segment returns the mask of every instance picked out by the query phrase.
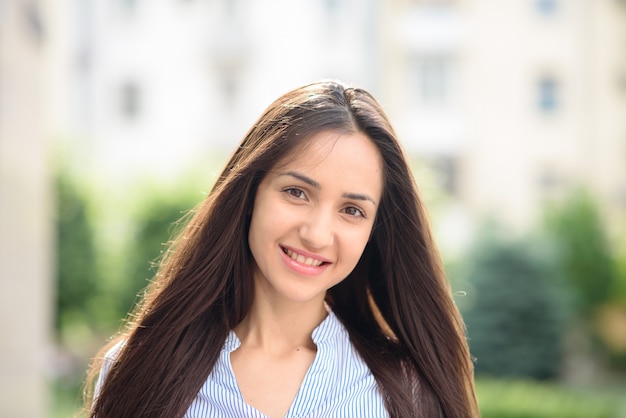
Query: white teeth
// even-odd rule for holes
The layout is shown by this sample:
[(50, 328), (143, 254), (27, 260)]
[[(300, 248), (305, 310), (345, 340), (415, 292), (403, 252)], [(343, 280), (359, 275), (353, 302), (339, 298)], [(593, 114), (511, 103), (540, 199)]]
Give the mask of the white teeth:
[(305, 257), (302, 255), (297, 254), (292, 251), (288, 249), (285, 249), (287, 255), (294, 260), (302, 264), (303, 264), (311, 266), (320, 266), (323, 262), (320, 260), (315, 259), (310, 257)]

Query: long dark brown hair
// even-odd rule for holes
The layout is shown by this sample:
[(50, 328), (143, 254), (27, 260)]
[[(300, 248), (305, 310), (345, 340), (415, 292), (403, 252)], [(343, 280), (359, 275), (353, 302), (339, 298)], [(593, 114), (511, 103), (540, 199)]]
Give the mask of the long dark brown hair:
[[(242, 321), (250, 309), (254, 291), (252, 267), (253, 261), (248, 245), (249, 217), (258, 185), (267, 172), (299, 145), (315, 134), (324, 131), (364, 133), (375, 143), (382, 157), (384, 170), (383, 194), (370, 239), (358, 264), (347, 278), (327, 292), (327, 302), (348, 331), (352, 342), (371, 370), (378, 384), (391, 417), (465, 418), (478, 416), (473, 381), (473, 369), (461, 318), (454, 303), (430, 229), (429, 223), (406, 159), (387, 118), (376, 100), (366, 91), (331, 81), (322, 81), (293, 90), (276, 100), (253, 126), (235, 151), (208, 196), (197, 208), (185, 227), (172, 243), (142, 301), (131, 316), (124, 332), (102, 350), (101, 354), (118, 341), (124, 341), (97, 397), (93, 400), (93, 390), (88, 390), (85, 409), (93, 417), (182, 417), (214, 366), (229, 331)], [(103, 362), (100, 354), (91, 366), (87, 387), (91, 389)]]

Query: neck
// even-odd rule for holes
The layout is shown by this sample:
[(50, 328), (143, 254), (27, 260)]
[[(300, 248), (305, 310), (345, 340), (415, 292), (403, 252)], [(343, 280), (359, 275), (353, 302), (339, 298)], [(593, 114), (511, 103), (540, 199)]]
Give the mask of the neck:
[(312, 340), (312, 332), (324, 319), (328, 313), (322, 300), (320, 304), (273, 303), (266, 299), (256, 297), (248, 314), (241, 323), (235, 327), (235, 331), (242, 345), (253, 346), (274, 353), (289, 352), (297, 348), (303, 347), (315, 350), (316, 348)]

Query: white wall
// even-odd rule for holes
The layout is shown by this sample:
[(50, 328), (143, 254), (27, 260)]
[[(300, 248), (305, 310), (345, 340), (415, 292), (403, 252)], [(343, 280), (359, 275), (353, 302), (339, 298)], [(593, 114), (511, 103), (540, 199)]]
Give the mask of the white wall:
[(51, 322), (51, 236), (51, 201), (45, 130), (43, 72), (45, 61), (46, 41), (45, 34), (37, 31), (38, 18), (43, 25), (45, 16), (40, 14), (43, 10), (25, 2), (5, 1), (0, 6), (0, 417), (35, 418), (44, 416), (47, 410), (46, 399), (45, 361)]

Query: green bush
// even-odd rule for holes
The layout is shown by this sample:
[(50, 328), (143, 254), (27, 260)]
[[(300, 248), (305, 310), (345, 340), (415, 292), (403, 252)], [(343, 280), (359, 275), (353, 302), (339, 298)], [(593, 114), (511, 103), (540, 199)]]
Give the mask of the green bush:
[(120, 317), (130, 310), (136, 301), (136, 297), (147, 285), (156, 273), (158, 263), (166, 250), (169, 241), (177, 231), (178, 221), (197, 204), (202, 195), (185, 190), (172, 191), (165, 188), (157, 190), (153, 188), (146, 193), (138, 203), (137, 213), (133, 217), (133, 227), (134, 231), (131, 238), (131, 245), (125, 259), (125, 279), (119, 291), (120, 307)]
[(120, 194), (103, 192), (106, 186), (95, 181), (81, 182), (60, 164), (56, 184), (56, 209), (57, 283), (56, 296), (57, 330), (64, 345), (82, 346), (91, 338), (99, 338), (112, 333), (133, 306), (137, 294), (145, 287), (156, 272), (153, 266), (160, 256), (173, 231), (175, 222), (202, 199), (203, 195), (192, 186), (184, 187), (179, 186), (193, 184), (193, 180), (181, 181), (174, 185), (134, 180)]
[(568, 198), (562, 206), (549, 210), (546, 218), (547, 229), (552, 235), (560, 249), (558, 256), (566, 277), (574, 294), (574, 307), (583, 317), (590, 318), (596, 309), (609, 300), (613, 296), (617, 282), (617, 271), (611, 252), (606, 232), (598, 208), (591, 196), (583, 191), (578, 191)]
[(90, 308), (90, 302), (98, 294), (101, 277), (96, 266), (96, 258), (95, 235), (89, 215), (88, 198), (66, 172), (58, 172), (55, 184), (56, 194), (56, 293), (56, 329), (60, 330), (74, 325), (78, 322), (86, 322), (93, 321), (94, 314)]
[(619, 396), (606, 393), (597, 393), (586, 390), (565, 387), (558, 385), (524, 381), (491, 380), (479, 379), (477, 383), (477, 394), (482, 418), (615, 418), (624, 413), (624, 405)]
[(465, 279), (470, 285), (472, 303), (463, 310), (468, 332), (470, 349), (476, 360), (476, 374), (503, 377), (546, 379), (556, 377), (561, 367), (566, 313), (563, 298), (566, 293), (559, 285), (558, 273), (550, 259), (550, 249), (540, 240), (522, 240), (515, 242), (502, 239), (493, 233), (493, 226), (489, 226), (479, 239), (464, 265)]

